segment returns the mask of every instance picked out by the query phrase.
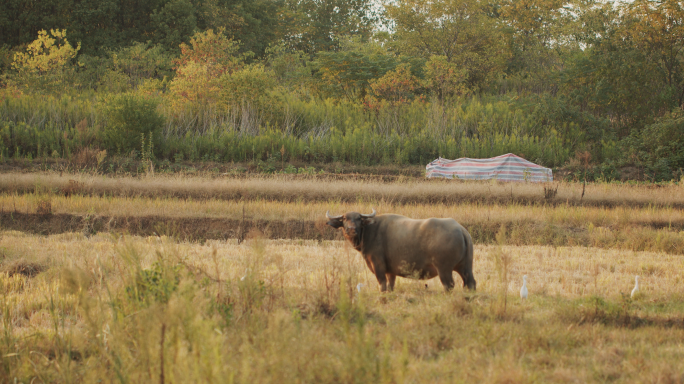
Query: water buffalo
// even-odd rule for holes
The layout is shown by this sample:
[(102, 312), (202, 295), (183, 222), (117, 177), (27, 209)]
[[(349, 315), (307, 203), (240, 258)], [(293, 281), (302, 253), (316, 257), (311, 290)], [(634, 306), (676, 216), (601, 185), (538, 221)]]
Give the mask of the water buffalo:
[(433, 218), (422, 220), (411, 219), (400, 215), (390, 214), (377, 215), (374, 208), (372, 214), (361, 214), (357, 212), (349, 212), (343, 215), (332, 216), (326, 211), (327, 224), (334, 228), (343, 228), (343, 235), (362, 256), (370, 269), (375, 275), (383, 291), (393, 290), (396, 276), (424, 279), (429, 279), (439, 275), (445, 290), (450, 291), (455, 284), (451, 271), (458, 272), (467, 288), (475, 290), (476, 282), (472, 274), (473, 254), (473, 241), (468, 231), (453, 219), (443, 219)]

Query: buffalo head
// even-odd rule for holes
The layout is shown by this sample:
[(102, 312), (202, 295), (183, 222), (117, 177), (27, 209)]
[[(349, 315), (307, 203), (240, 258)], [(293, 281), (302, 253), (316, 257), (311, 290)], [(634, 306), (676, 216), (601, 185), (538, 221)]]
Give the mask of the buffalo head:
[(346, 239), (350, 241), (354, 247), (358, 249), (361, 243), (363, 236), (363, 232), (364, 226), (373, 223), (373, 217), (375, 217), (377, 212), (374, 208), (372, 214), (361, 214), (357, 212), (349, 212), (343, 215), (335, 216), (331, 216), (329, 212), (326, 212), (326, 217), (330, 220), (326, 223), (335, 229), (339, 228), (343, 228), (343, 232)]

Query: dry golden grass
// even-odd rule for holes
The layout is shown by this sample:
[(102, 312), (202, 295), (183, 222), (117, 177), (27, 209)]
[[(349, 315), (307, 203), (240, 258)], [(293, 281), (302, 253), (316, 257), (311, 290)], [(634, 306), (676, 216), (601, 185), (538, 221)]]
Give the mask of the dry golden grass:
[(328, 209), (334, 214), (351, 211), (370, 212), (374, 208), (380, 213), (395, 213), (414, 218), (452, 217), (462, 223), (531, 221), (558, 224), (584, 228), (590, 225), (597, 227), (622, 227), (632, 225), (643, 225), (678, 229), (684, 227), (684, 210), (667, 207), (654, 207), (635, 208), (619, 206), (612, 208), (607, 207), (559, 206), (540, 205), (463, 203), (458, 205), (440, 204), (394, 204), (386, 201), (367, 202), (362, 199), (352, 204), (338, 201), (322, 202), (301, 200), (296, 202), (275, 202), (266, 200), (246, 201), (201, 200), (166, 198), (76, 196), (68, 197), (40, 194), (30, 194), (16, 195), (0, 194), (0, 210), (7, 212), (37, 213), (41, 203), (49, 200), (52, 213), (130, 217), (153, 216), (201, 218), (222, 218), (241, 219), (244, 211), (249, 218), (260, 220), (298, 220), (319, 221), (325, 219), (325, 213)]
[[(446, 295), (436, 279), (425, 282), (399, 279), (396, 292), (384, 295), (358, 254), (341, 242), (267, 241), (255, 237), (244, 243), (211, 241), (204, 244), (176, 243), (168, 239), (71, 234), (43, 237), (3, 231), (1, 241), (4, 265), (20, 259), (50, 267), (36, 277), (0, 274), (2, 333), (0, 348), (3, 360), (0, 372), (1, 382), (60, 382), (159, 382), (162, 374), (167, 382), (495, 382), (678, 382), (684, 369), (684, 323), (681, 318), (684, 294), (684, 261), (683, 256), (577, 247), (476, 246), (474, 273), (479, 285), (476, 295), (457, 290)], [(169, 291), (168, 300), (137, 299), (144, 292), (158, 293), (176, 280), (177, 288)], [(523, 274), (527, 274), (530, 299), (522, 304), (516, 294)], [(634, 301), (622, 295), (632, 289), (635, 274), (641, 275), (641, 294)], [(495, 257), (510, 257), (510, 269), (497, 271)], [(502, 287), (501, 273), (508, 273), (510, 284)], [(508, 293), (504, 311), (502, 289)], [(354, 288), (360, 283), (365, 285), (358, 294)]]
[[(499, 244), (516, 244), (532, 237), (547, 245), (564, 236), (547, 232), (559, 228), (586, 233), (584, 241), (604, 248), (494, 245), (476, 245), (474, 274), (478, 282), (478, 293), (444, 293), (438, 279), (425, 282), (399, 279), (395, 293), (379, 294), (377, 282), (355, 251), (337, 241), (263, 240), (257, 235), (239, 245), (236, 240), (181, 244), (168, 238), (75, 233), (41, 237), (4, 230), (0, 236), (0, 382), (422, 382), (679, 382), (684, 368), (684, 318), (684, 260), (681, 249), (684, 236), (681, 186), (649, 187), (589, 185), (579, 207), (582, 185), (561, 184), (556, 199), (566, 199), (569, 204), (527, 204), (543, 199), (542, 185), (411, 181), (387, 184), (353, 181), (290, 180), (283, 178), (232, 179), (164, 178), (136, 179), (13, 174), (0, 176), (0, 210), (36, 213), (46, 216), (63, 213), (91, 216), (206, 218), (241, 219), (244, 211), (249, 219), (323, 221), (325, 210), (397, 213), (416, 218), (453, 217), (469, 228), (507, 224), (510, 232)], [(529, 301), (521, 302), (517, 295), (523, 273), (528, 276)], [(630, 299), (635, 274), (640, 276), (641, 293)], [(670, 254), (618, 249), (666, 249)], [(510, 191), (521, 202), (506, 204)], [(54, 193), (69, 188), (69, 197)]]
[[(477, 181), (461, 182), (449, 180), (431, 180), (408, 178), (389, 183), (353, 180), (321, 180), (314, 177), (303, 179), (285, 175), (279, 176), (257, 176), (246, 178), (210, 178), (179, 176), (162, 176), (139, 178), (80, 175), (62, 175), (54, 173), (36, 174), (7, 173), (0, 175), (0, 192), (11, 193), (32, 193), (38, 191), (50, 191), (69, 195), (75, 193), (102, 196), (199, 199), (236, 200), (251, 200), (258, 199), (290, 202), (299, 201), (328, 201), (353, 202), (362, 201), (385, 202), (392, 204), (432, 204), (436, 203), (455, 204), (465, 202), (498, 203), (507, 204), (511, 202), (561, 204), (599, 206), (661, 206), (684, 207), (684, 187), (674, 183), (663, 185), (588, 184), (560, 182), (549, 185), (537, 183), (505, 183), (493, 181)], [(551, 199), (545, 199), (544, 187), (558, 187), (556, 196)]]
[[(14, 195), (0, 194), (0, 211), (4, 212), (5, 227), (37, 233), (61, 233), (60, 224), (51, 222), (43, 207), (49, 206), (50, 214), (69, 214), (86, 218), (101, 217), (100, 230), (107, 230), (109, 220), (114, 216), (122, 224), (135, 222), (131, 218), (152, 221), (144, 227), (159, 233), (170, 234), (167, 230), (155, 229), (154, 220), (177, 220), (160, 224), (168, 229), (176, 228), (183, 239), (224, 239), (227, 233), (238, 233), (227, 221), (240, 224), (244, 216), (250, 223), (259, 222), (265, 223), (298, 221), (300, 230), (292, 232), (291, 237), (318, 238), (322, 231), (332, 231), (325, 224), (325, 212), (329, 210), (336, 214), (350, 211), (369, 212), (374, 208), (380, 213), (395, 213), (414, 218), (452, 217), (469, 229), (476, 242), (492, 243), (496, 233), (503, 224), (509, 231), (508, 243), (512, 245), (579, 245), (618, 249), (662, 251), (674, 254), (684, 254), (684, 210), (668, 207), (602, 207), (559, 205), (540, 205), (463, 203), (458, 205), (436, 204), (396, 204), (385, 202), (285, 202), (262, 200), (253, 200), (241, 202), (212, 199), (200, 200), (168, 198), (73, 196), (68, 197), (45, 194), (30, 194)], [(37, 222), (21, 224), (11, 212), (36, 213), (41, 217)], [(73, 230), (73, 216), (54, 219)], [(203, 224), (212, 220), (226, 220), (225, 224), (212, 222), (211, 233), (205, 233), (208, 229)], [(144, 234), (153, 232), (131, 230), (133, 234)], [(322, 238), (332, 238), (330, 233)]]

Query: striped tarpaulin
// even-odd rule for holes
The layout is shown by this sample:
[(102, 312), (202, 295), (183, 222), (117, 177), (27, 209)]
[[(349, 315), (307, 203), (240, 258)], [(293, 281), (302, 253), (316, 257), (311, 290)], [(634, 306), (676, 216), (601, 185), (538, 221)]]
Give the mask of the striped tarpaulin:
[(432, 178), (477, 179), (475, 180), (494, 179), (505, 181), (516, 181), (549, 182), (553, 181), (553, 178), (551, 169), (540, 166), (524, 159), (516, 155), (510, 153), (503, 155), (486, 159), (480, 159), (462, 158), (455, 160), (451, 160), (440, 158), (430, 163), (426, 166), (426, 178)]

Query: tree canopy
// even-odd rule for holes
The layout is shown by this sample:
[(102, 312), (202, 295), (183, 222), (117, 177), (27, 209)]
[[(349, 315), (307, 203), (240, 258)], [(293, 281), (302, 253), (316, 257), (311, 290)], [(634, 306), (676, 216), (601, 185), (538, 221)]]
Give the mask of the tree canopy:
[[(382, 3), (375, 0), (48, 0), (39, 1), (5, 0), (0, 5), (0, 86), (41, 94), (89, 88), (101, 93), (142, 91), (165, 98), (174, 115), (209, 110), (197, 121), (241, 108), (255, 125), (281, 113), (275, 106), (287, 104), (285, 130), (311, 117), (319, 129), (330, 116), (330, 105), (354, 105), (388, 136), (392, 123), (402, 132), (411, 131), (401, 119), (387, 115), (405, 108), (424, 108), (428, 125), (440, 126), (439, 134), (475, 136), (498, 124), (502, 136), (524, 134), (561, 140), (571, 153), (593, 152), (595, 160), (610, 161), (626, 154), (656, 162), (655, 152), (673, 157), (669, 164), (681, 164), (681, 153), (660, 140), (681, 128), (681, 111), (684, 107), (684, 5), (675, 0), (636, 0), (629, 2), (534, 0), (395, 0)], [(465, 123), (457, 118), (465, 106), (481, 102), (506, 104), (513, 115), (528, 116), (530, 122), (511, 127), (507, 119)], [(661, 141), (637, 146), (638, 140), (645, 141), (644, 131)], [(301, 103), (316, 103), (316, 111), (300, 112)], [(493, 112), (508, 116), (509, 110)]]

